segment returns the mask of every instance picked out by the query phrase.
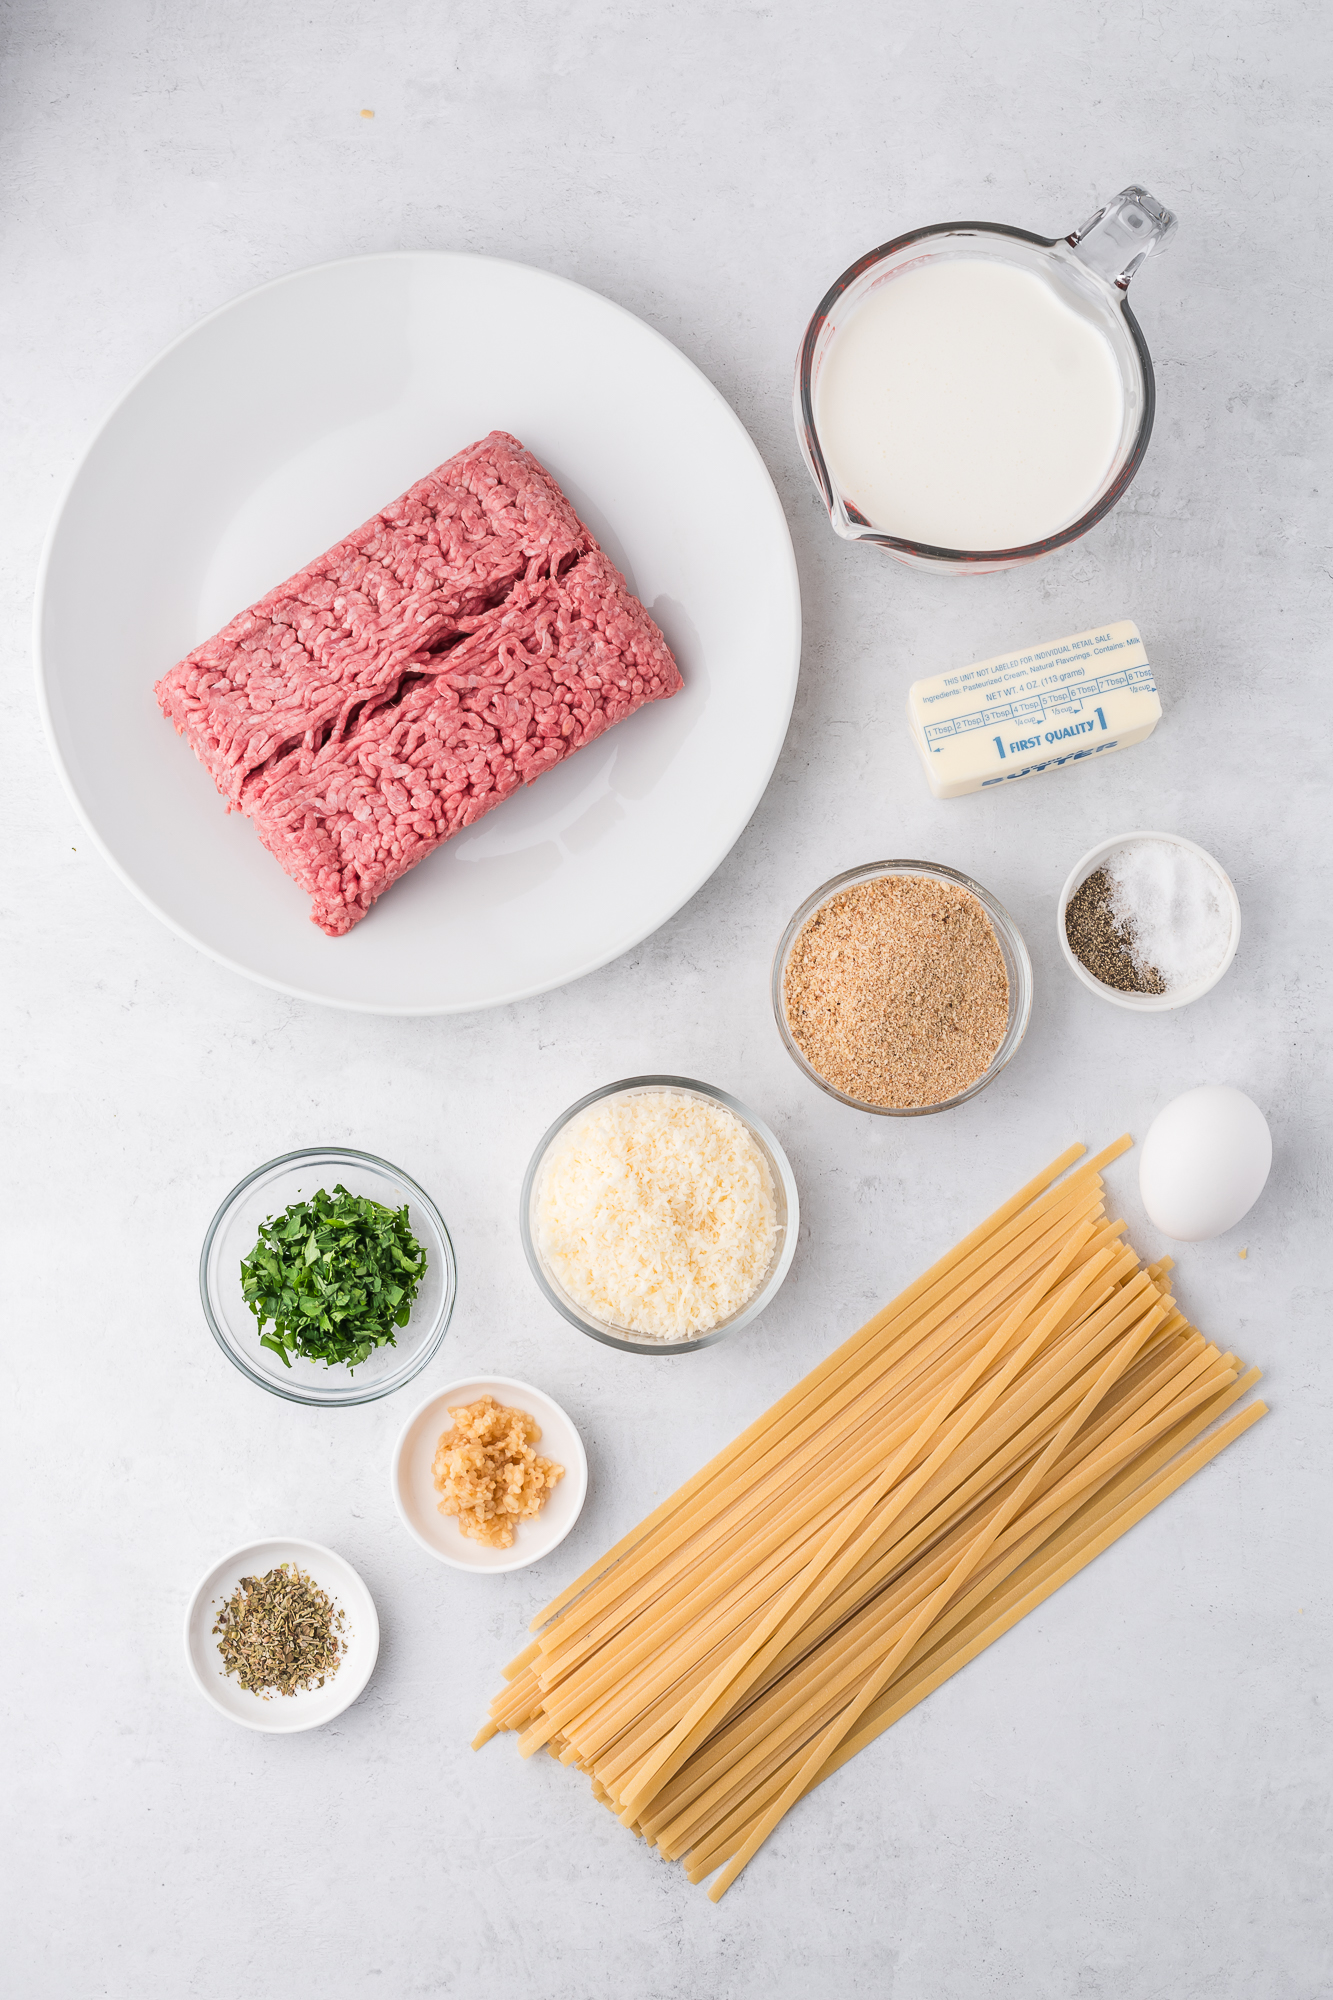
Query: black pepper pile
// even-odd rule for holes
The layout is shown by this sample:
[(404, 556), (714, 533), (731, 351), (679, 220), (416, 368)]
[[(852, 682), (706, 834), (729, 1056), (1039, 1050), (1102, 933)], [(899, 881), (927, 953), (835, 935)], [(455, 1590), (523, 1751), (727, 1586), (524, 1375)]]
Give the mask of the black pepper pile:
[(1131, 926), (1115, 919), (1111, 904), (1112, 885), (1105, 869), (1100, 868), (1089, 875), (1066, 906), (1065, 931), (1072, 952), (1095, 978), (1118, 991), (1157, 995), (1168, 990), (1158, 969), (1137, 963)]

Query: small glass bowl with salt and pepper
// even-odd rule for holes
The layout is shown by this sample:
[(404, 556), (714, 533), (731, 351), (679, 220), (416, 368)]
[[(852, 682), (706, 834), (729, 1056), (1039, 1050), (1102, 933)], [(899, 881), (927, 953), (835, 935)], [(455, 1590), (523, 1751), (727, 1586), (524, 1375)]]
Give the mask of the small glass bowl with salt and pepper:
[(1057, 933), (1064, 958), (1080, 983), (1104, 1001), (1136, 1012), (1165, 1012), (1189, 1004), (1211, 991), (1228, 970), (1240, 941), (1240, 903), (1230, 878), (1212, 855), (1192, 841), (1171, 833), (1139, 830), (1105, 840), (1082, 857), (1065, 882), (1057, 904)]

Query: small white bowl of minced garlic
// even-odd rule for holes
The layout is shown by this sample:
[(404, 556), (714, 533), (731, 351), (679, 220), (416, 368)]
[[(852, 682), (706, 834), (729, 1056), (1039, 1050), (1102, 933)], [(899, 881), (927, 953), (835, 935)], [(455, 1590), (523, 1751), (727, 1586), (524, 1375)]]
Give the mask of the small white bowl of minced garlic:
[(759, 1117), (731, 1095), (696, 1080), (668, 1075), (622, 1079), (586, 1096), (555, 1120), (536, 1148), (521, 1191), (520, 1230), (529, 1266), (547, 1300), (572, 1324), (604, 1344), (635, 1353), (678, 1353), (708, 1346), (748, 1325), (766, 1308), (784, 1280), (795, 1252), (799, 1215), (797, 1187), (781, 1144)]

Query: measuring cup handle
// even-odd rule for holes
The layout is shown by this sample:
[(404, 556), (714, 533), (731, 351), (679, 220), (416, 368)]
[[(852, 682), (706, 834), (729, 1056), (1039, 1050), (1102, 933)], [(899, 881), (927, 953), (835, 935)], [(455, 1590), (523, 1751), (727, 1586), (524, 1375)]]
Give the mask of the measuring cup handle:
[(1152, 251), (1163, 246), (1176, 229), (1177, 218), (1140, 185), (1126, 187), (1065, 239), (1081, 260), (1106, 281), (1122, 291)]

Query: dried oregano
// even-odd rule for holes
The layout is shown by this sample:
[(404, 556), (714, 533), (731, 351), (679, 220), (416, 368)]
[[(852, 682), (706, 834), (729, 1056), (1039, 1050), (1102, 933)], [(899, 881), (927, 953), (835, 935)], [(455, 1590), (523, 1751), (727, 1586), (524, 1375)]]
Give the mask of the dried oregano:
[(227, 1675), (235, 1675), (241, 1687), (268, 1700), (273, 1692), (286, 1696), (323, 1686), (337, 1671), (348, 1645), (341, 1637), (345, 1615), (307, 1573), (292, 1563), (281, 1563), (262, 1576), (243, 1577), (223, 1607), (213, 1628)]

